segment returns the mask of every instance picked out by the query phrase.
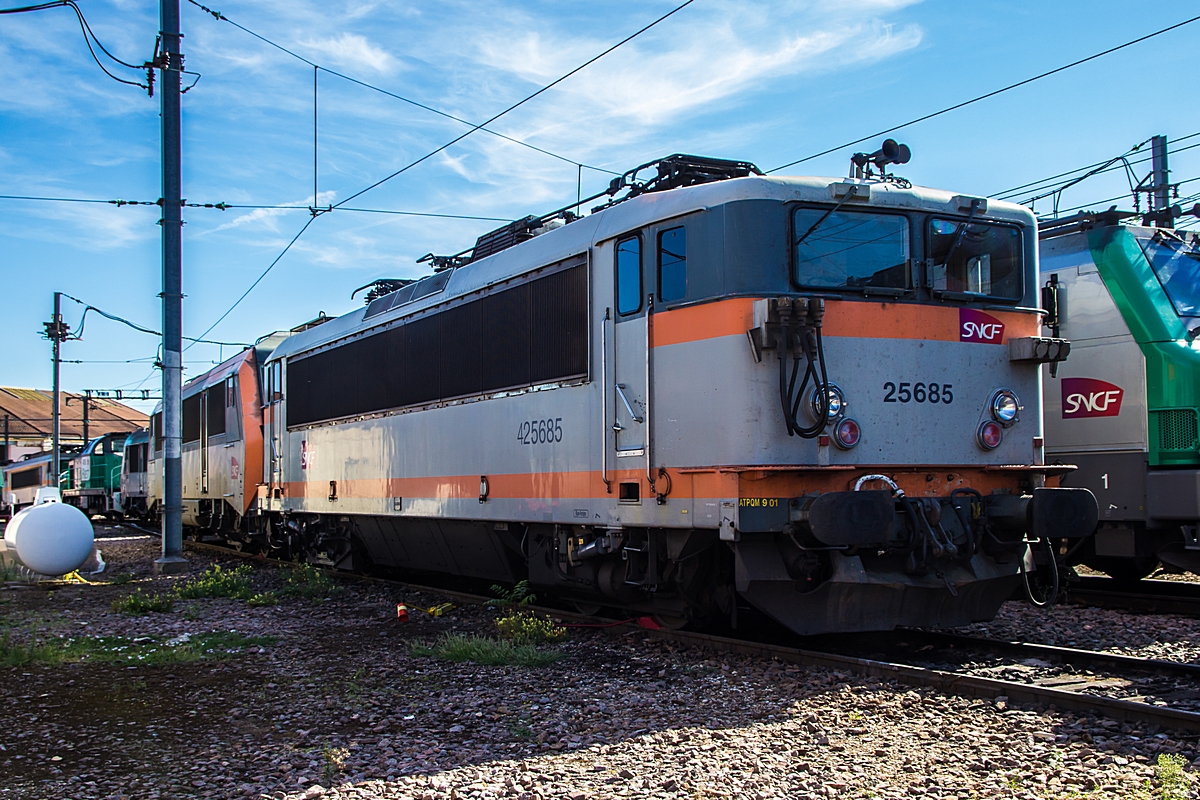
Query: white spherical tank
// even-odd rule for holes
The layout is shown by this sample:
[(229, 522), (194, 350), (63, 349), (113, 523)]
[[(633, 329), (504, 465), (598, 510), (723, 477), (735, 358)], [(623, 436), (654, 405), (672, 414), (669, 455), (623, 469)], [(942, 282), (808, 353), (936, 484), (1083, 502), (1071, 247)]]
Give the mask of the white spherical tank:
[(4, 539), (7, 549), (23, 565), (37, 573), (54, 576), (70, 573), (82, 566), (92, 553), (94, 538), (93, 526), (87, 516), (74, 506), (58, 502), (47, 502), (24, 509), (14, 515), (5, 530)]

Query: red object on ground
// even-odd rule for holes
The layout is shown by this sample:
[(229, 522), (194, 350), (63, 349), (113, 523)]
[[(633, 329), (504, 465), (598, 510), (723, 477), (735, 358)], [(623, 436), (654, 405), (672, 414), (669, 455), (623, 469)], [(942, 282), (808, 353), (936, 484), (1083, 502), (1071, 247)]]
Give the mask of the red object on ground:
[(638, 617), (636, 621), (639, 627), (650, 630), (662, 630), (664, 627), (651, 617), (649, 616)]
[(398, 603), (396, 609), (398, 622), (404, 622), (408, 621), (409, 617), (408, 609), (406, 605), (402, 603)]

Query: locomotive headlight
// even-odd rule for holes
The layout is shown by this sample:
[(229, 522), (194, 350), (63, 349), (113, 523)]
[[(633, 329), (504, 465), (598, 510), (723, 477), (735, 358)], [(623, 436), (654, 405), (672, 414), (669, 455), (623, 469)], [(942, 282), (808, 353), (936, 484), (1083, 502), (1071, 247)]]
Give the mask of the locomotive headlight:
[(851, 418), (845, 418), (835, 427), (834, 438), (837, 445), (843, 449), (850, 449), (857, 445), (861, 438), (861, 428), (858, 422)]
[(1003, 428), (995, 421), (988, 420), (983, 422), (977, 432), (977, 442), (984, 450), (993, 450), (1000, 445), (1003, 435)]
[[(842, 390), (834, 384), (830, 383), (825, 385), (828, 393), (828, 410), (827, 419), (831, 421), (835, 420), (843, 414), (846, 404)], [(819, 388), (814, 388), (810, 398), (810, 414), (814, 420), (818, 420), (820, 416), (821, 397)]]
[(1019, 420), (1020, 403), (1015, 393), (1006, 389), (996, 391), (991, 400), (991, 413), (995, 420), (1005, 427), (1010, 426)]

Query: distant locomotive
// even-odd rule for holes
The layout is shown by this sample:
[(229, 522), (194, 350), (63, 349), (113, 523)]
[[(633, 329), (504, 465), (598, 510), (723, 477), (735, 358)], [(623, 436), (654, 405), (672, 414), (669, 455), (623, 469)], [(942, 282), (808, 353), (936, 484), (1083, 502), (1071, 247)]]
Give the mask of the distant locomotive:
[(65, 473), (60, 483), (63, 501), (79, 508), (90, 516), (101, 514), (112, 516), (117, 514), (118, 510), (114, 503), (114, 494), (119, 492), (122, 472), (123, 448), (128, 432), (115, 432), (90, 440), (79, 454), (64, 460), (66, 467)]
[(1043, 226), (1041, 233), (1041, 273), (1047, 284), (1048, 323), (1073, 341), (1070, 363), (1044, 377), (1048, 460), (1077, 464), (1079, 469), (1064, 478), (1064, 485), (1089, 488), (1099, 500), (1099, 524), (1094, 537), (1065, 549), (1071, 563), (1083, 563), (1121, 579), (1141, 579), (1163, 563), (1174, 569), (1200, 572), (1200, 339), (1200, 236), (1191, 231), (1128, 224), (1133, 213), (1084, 213)]
[(128, 434), (123, 444), (120, 480), (113, 497), (112, 506), (124, 517), (142, 518), (148, 515), (150, 502), (149, 463), (150, 432), (147, 427)]
[[(530, 584), (587, 608), (618, 607), (697, 626), (736, 616), (739, 598), (801, 633), (889, 629), (898, 625), (953, 625), (991, 618), (1037, 560), (1029, 544), (1090, 533), (1097, 517), (1091, 492), (1047, 486), (1070, 467), (1044, 464), (1039, 364), (1066, 357), (1066, 342), (1041, 336), (1035, 219), (1021, 206), (927, 189), (870, 169), (897, 160), (892, 142), (881, 153), (858, 156), (851, 179), (765, 177), (751, 164), (677, 155), (634, 169), (612, 183), (609, 201), (581, 219), (567, 210), (519, 221), (480, 238), (471, 251), (434, 260), (435, 273), (416, 282), (382, 282), (365, 308), (298, 332), (275, 334), (185, 386), (183, 408), (184, 520), (192, 534), (352, 569), (391, 567)], [(161, 411), (153, 418), (152, 497), (161, 498)]]

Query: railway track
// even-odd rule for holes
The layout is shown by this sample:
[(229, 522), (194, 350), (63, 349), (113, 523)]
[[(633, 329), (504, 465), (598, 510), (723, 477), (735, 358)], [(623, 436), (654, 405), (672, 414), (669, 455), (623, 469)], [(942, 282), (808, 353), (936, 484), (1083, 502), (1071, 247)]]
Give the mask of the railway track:
[[(876, 650), (882, 640), (889, 655), (886, 659), (853, 654), (864, 649), (861, 636), (857, 645), (850, 637), (823, 637), (808, 641), (788, 635), (789, 644), (766, 640), (770, 634), (763, 632), (746, 639), (680, 630), (652, 629), (632, 620), (621, 621), (570, 612), (556, 607), (536, 606), (532, 608), (572, 624), (605, 624), (609, 630), (625, 633), (640, 629), (647, 637), (719, 652), (749, 655), (805, 666), (829, 668), (917, 687), (927, 687), (955, 695), (994, 701), (1005, 697), (1009, 705), (1025, 705), (1098, 715), (1133, 724), (1200, 734), (1200, 690), (1193, 710), (1093, 693), (1098, 685), (1111, 686), (1115, 680), (1137, 685), (1123, 676), (1132, 674), (1166, 676), (1200, 685), (1200, 665), (1144, 659), (1124, 655), (921, 631), (901, 631), (891, 636), (871, 635)], [(924, 648), (940, 648), (965, 652), (989, 652), (1015, 658), (1014, 664), (1023, 665), (1031, 659), (1108, 673), (1107, 682), (1092, 680), (1089, 674), (1078, 680), (1013, 680), (981, 674), (979, 669), (963, 671), (929, 664), (944, 659)], [(493, 597), (408, 582), (336, 572), (341, 577), (393, 585), (411, 590), (438, 594), (465, 603), (486, 603)], [(185, 548), (286, 566), (289, 562), (244, 553), (214, 544), (184, 541)], [(908, 642), (908, 652), (901, 658), (899, 642)], [(140, 533), (158, 533), (132, 525), (126, 526)]]
[(1071, 582), (1066, 591), (1066, 602), (1089, 606), (1152, 613), (1168, 613), (1200, 616), (1200, 583), (1145, 579), (1135, 582), (1122, 582), (1103, 577), (1083, 576), (1078, 583)]

